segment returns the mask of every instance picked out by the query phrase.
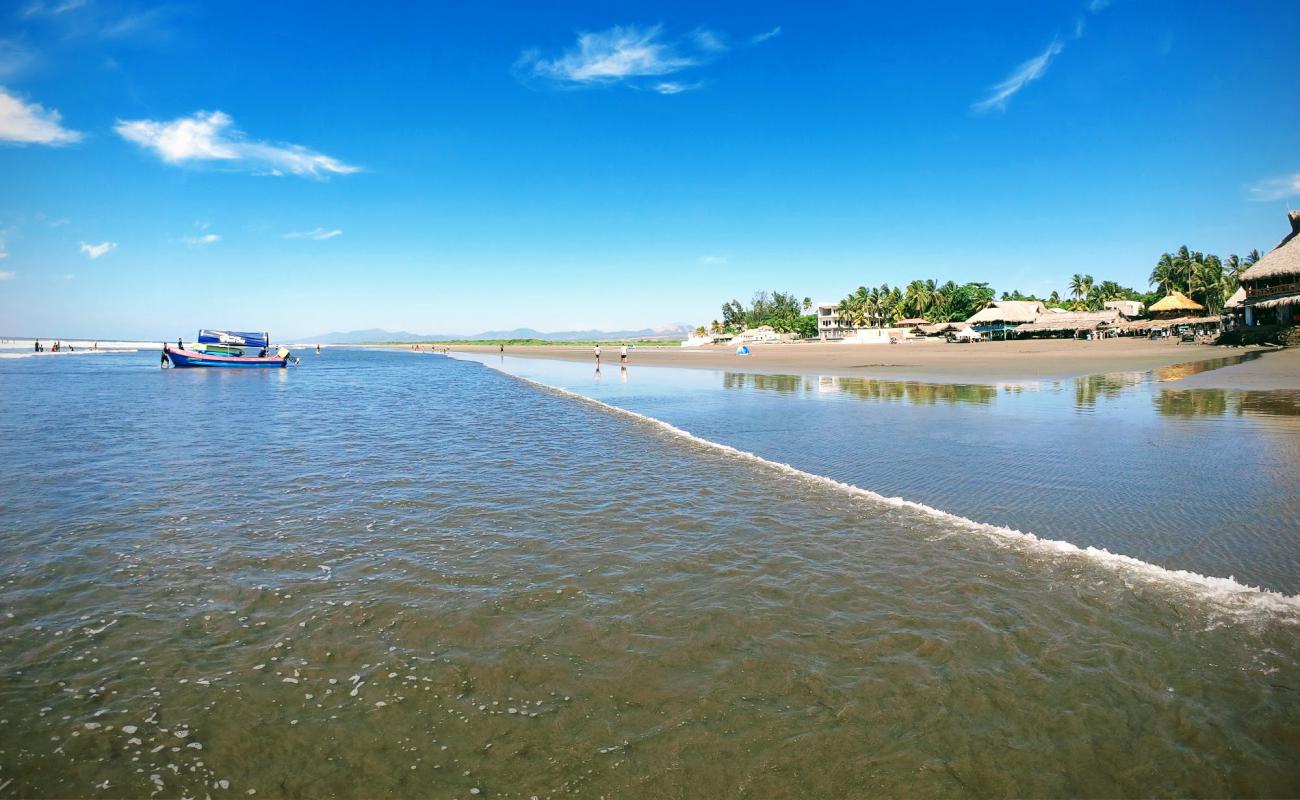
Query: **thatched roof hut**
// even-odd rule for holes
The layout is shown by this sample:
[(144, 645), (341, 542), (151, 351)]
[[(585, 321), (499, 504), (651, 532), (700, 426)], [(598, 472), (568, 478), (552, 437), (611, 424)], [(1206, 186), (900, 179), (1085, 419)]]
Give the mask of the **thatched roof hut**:
[(1015, 330), (1016, 336), (1070, 332), (1074, 334), (1093, 331), (1116, 324), (1121, 320), (1121, 313), (1113, 308), (1100, 311), (1084, 312), (1068, 312), (1056, 314), (1046, 314), (1040, 317), (1036, 321), (1018, 326)]
[(1293, 323), (1300, 320), (1300, 211), (1290, 211), (1288, 215), (1291, 231), (1276, 247), (1240, 276), (1240, 282), (1247, 292), (1244, 304), (1248, 312), (1257, 309), (1277, 309), (1278, 322)]
[(992, 301), (986, 307), (965, 321), (970, 326), (983, 325), (1018, 325), (1035, 321), (1040, 316), (1047, 312), (1044, 304), (1038, 301)]
[(894, 322), (894, 327), (919, 327), (927, 324), (929, 322), (923, 318), (909, 318)]
[(1227, 300), (1224, 305), (1224, 310), (1240, 308), (1244, 303), (1246, 296), (1246, 291), (1244, 287), (1239, 287)]
[(1186, 316), (1188, 311), (1204, 311), (1204, 306), (1194, 301), (1181, 292), (1171, 291), (1168, 295), (1150, 306), (1148, 310), (1152, 316), (1166, 317), (1173, 316)]

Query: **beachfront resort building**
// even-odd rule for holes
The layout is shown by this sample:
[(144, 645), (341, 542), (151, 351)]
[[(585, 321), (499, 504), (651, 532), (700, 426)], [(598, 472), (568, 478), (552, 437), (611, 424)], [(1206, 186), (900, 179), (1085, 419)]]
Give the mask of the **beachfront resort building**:
[(855, 330), (854, 326), (840, 319), (838, 311), (839, 302), (822, 302), (817, 304), (817, 314), (818, 336), (821, 341), (839, 341)]
[(1103, 308), (1117, 311), (1126, 319), (1135, 319), (1142, 316), (1145, 307), (1142, 302), (1135, 300), (1111, 300), (1103, 302)]
[(1018, 301), (1004, 300), (990, 302), (987, 306), (966, 320), (966, 324), (978, 332), (987, 334), (991, 337), (1005, 338), (1008, 332), (1016, 330), (1019, 326), (1034, 322), (1048, 311), (1041, 301)]
[(1300, 211), (1289, 211), (1288, 216), (1291, 230), (1277, 247), (1240, 275), (1240, 282), (1245, 291), (1244, 308), (1246, 325), (1300, 325)]

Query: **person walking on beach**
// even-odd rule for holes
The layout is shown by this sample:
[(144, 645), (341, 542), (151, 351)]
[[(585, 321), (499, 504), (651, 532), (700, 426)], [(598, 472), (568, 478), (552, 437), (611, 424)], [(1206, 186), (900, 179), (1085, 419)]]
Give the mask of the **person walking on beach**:
[(595, 345), (594, 350), (595, 360), (597, 367), (598, 371), (599, 369), (601, 354), (599, 345)]
[(620, 358), (620, 363), (624, 365), (627, 361), (628, 355), (628, 349), (626, 344), (621, 345)]
[(177, 344), (177, 348), (181, 350), (185, 349), (184, 348), (182, 339), (178, 337)]
[(34, 352), (41, 352), (41, 346), (39, 340), (34, 340)]
[(504, 345), (500, 345), (499, 347), (499, 351), (502, 355), (504, 352)]

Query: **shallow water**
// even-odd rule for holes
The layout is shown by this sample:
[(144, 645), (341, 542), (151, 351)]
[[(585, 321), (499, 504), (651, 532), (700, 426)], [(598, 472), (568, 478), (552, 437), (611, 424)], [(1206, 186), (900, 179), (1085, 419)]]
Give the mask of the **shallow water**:
[(1300, 592), (1300, 393), (1172, 389), (1170, 381), (1206, 368), (1204, 364), (1049, 382), (999, 385), (939, 384), (822, 376), (763, 375), (691, 369), (606, 367), (598, 377), (588, 365), (526, 358), (479, 357), (487, 365), (654, 417), (701, 437), (865, 489), (921, 503), (971, 519), (1139, 558), (1162, 566), (1240, 581), (1292, 594)]
[[(1185, 581), (1007, 537), (994, 530), (837, 487), (471, 364), (433, 356), (332, 350), (289, 372), (158, 371), (151, 357), (31, 360), (0, 366), (0, 544), (0, 796), (472, 796), (694, 796), (1283, 795), (1298, 793), (1299, 607), (1282, 597)], [(780, 401), (791, 419), (868, 411), (860, 400), (797, 406), (818, 393), (690, 387), (628, 376), (676, 414), (716, 396), (721, 416), (769, 422), (766, 403)], [(1009, 413), (1000, 393), (981, 408), (994, 426)], [(888, 405), (921, 413), (964, 405)]]

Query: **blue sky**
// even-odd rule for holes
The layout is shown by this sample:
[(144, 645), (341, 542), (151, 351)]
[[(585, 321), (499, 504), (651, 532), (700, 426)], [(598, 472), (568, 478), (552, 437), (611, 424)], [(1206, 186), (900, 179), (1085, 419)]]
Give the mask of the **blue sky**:
[(716, 319), (722, 301), (768, 288), (835, 300), (858, 286), (925, 278), (990, 281), (998, 290), (1061, 291), (1076, 270), (1141, 288), (1158, 254), (1183, 244), (1222, 255), (1272, 247), (1284, 234), (1287, 203), (1300, 204), (1300, 96), (1295, 87), (1300, 21), (1295, 2), (1160, 3), (1131, 0), (986, 4), (628, 3), (455, 4), (418, 10), (322, 3), (151, 4), (146, 0), (17, 0), (0, 13), (0, 335), (172, 338), (202, 327), (265, 329), (284, 337), (365, 327), (467, 333), (493, 328), (635, 328)]

